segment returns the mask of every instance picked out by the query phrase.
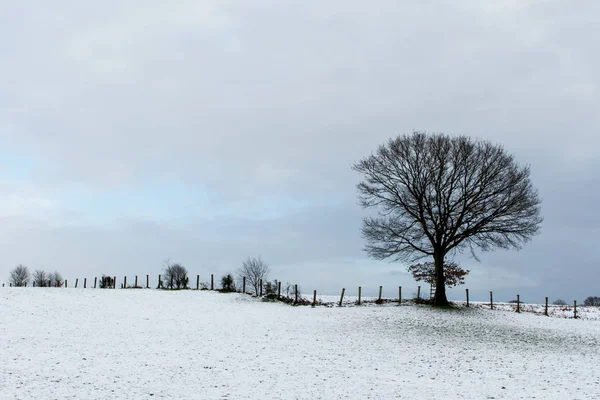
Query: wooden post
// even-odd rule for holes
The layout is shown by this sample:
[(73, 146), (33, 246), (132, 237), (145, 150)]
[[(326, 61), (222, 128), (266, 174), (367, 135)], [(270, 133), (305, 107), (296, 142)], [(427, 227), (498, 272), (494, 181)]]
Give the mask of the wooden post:
[(159, 273), (158, 278), (158, 288), (162, 288), (163, 287), (162, 282), (161, 276)]
[(113, 289), (116, 289), (116, 276), (114, 276), (113, 281)]
[(520, 313), (520, 295), (517, 295), (517, 312)]
[(577, 319), (577, 303), (575, 299), (574, 304), (574, 319)]
[(469, 289), (465, 289), (466, 291), (466, 307), (469, 307), (470, 306), (469, 301)]
[(196, 290), (199, 290), (199, 285), (200, 281), (199, 279), (199, 275), (197, 275), (197, 279)]
[(341, 307), (343, 302), (343, 298), (345, 293), (345, 288), (343, 288), (342, 291), (339, 303), (339, 307)]
[(493, 294), (491, 290), (490, 293), (490, 307), (493, 311)]
[(146, 278), (146, 288), (149, 288), (149, 276), (147, 273)]
[(171, 274), (170, 281), (170, 289), (173, 290), (174, 288), (173, 281), (173, 277)]
[[(69, 287), (68, 286), (68, 280), (65, 279), (65, 288)], [(11, 285), (12, 287), (12, 284)]]
[(298, 286), (299, 285), (295, 284), (295, 304), (299, 303), (298, 302)]
[(246, 291), (246, 278), (244, 275), (243, 280), (243, 292), (245, 295)]
[(94, 280), (94, 290), (97, 286), (97, 277), (95, 277)]
[(261, 278), (259, 283), (260, 287), (260, 297), (264, 296), (263, 295), (263, 281)]
[(211, 274), (211, 290), (214, 290), (214, 274)]
[[(282, 282), (278, 281), (278, 286), (277, 290), (278, 290), (277, 294), (277, 298), (280, 299), (281, 295), (281, 283)], [(315, 292), (316, 294), (316, 291)]]
[(548, 316), (548, 297), (545, 297), (545, 310), (544, 315), (547, 316)]
[(315, 307), (316, 306), (317, 290), (314, 290), (313, 298), (313, 302), (312, 307)]
[[(35, 287), (35, 281), (32, 281), (32, 287)], [(26, 284), (25, 285), (26, 287)]]
[(362, 304), (361, 303), (361, 287), (358, 287), (358, 305)]
[(402, 288), (403, 287), (399, 286), (399, 298), (398, 303), (401, 304), (402, 294)]
[(382, 301), (382, 286), (379, 287), (379, 292), (378, 303), (381, 303)]
[(78, 278), (76, 278), (75, 288), (77, 288), (78, 284)]
[(135, 285), (134, 285), (137, 289), (138, 285), (138, 277), (136, 274), (135, 279)]
[(125, 275), (124, 278), (123, 288), (127, 288), (127, 278)]
[(86, 288), (87, 284), (87, 278), (84, 278), (84, 290)]
[(418, 290), (417, 299), (420, 300), (420, 296), (421, 286), (418, 286)]

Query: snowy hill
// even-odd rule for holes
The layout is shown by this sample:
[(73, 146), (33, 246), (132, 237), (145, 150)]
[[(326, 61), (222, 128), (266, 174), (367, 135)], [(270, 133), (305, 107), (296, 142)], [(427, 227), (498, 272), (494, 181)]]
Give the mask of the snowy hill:
[(292, 307), (281, 304), (264, 302), (246, 295), (190, 291), (57, 289), (34, 288), (0, 288), (0, 398), (5, 399), (317, 399), (532, 399), (600, 399), (600, 379), (596, 367), (600, 350), (600, 321), (541, 317), (530, 313), (496, 312), (480, 309), (441, 311), (422, 306), (316, 307)]

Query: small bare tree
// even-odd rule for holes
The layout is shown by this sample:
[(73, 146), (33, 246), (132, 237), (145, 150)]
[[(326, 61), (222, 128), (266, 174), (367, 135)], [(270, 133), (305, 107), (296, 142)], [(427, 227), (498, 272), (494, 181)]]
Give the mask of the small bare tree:
[(584, 306), (600, 306), (600, 297), (596, 296), (590, 296), (586, 298), (583, 303)]
[(164, 264), (164, 282), (163, 286), (172, 289), (187, 289), (189, 281), (187, 269), (182, 265), (178, 263), (173, 263), (169, 260), (166, 260)]
[(49, 274), (48, 279), (50, 288), (51, 287), (62, 287), (64, 283), (64, 280), (61, 274), (56, 271), (53, 273)]
[(15, 267), (10, 273), (10, 282), (12, 286), (21, 287), (27, 286), (30, 279), (30, 274), (28, 268), (25, 266), (20, 264)]
[(49, 277), (47, 273), (45, 271), (41, 270), (35, 270), (33, 274), (33, 280), (34, 286), (39, 287), (45, 287), (49, 286)]
[(259, 293), (260, 281), (266, 282), (267, 277), (269, 272), (269, 267), (260, 257), (249, 257), (242, 265), (237, 271), (238, 280), (243, 280), (244, 276), (247, 282), (254, 290), (254, 294), (258, 295)]

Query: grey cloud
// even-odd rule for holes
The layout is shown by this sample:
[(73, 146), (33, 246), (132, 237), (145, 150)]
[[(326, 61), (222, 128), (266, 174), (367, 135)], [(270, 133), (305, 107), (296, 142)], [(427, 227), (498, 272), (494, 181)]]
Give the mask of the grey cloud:
[[(198, 221), (192, 212), (187, 219), (154, 226), (155, 221), (125, 223), (113, 230), (74, 223), (66, 210), (51, 223), (23, 221), (2, 229), (6, 238), (14, 229), (12, 263), (29, 252), (18, 241), (23, 240), (40, 249), (30, 255), (32, 262), (58, 262), (62, 254), (77, 254), (69, 264), (74, 272), (88, 257), (96, 260), (91, 272), (115, 261), (120, 269), (136, 263), (148, 265), (165, 256), (181, 256), (195, 264), (231, 265), (247, 254), (261, 253), (278, 265), (313, 265), (360, 274), (360, 268), (346, 260), (364, 260), (359, 232), (362, 211), (354, 204), (356, 176), (348, 167), (393, 135), (417, 129), (473, 135), (504, 144), (521, 161), (532, 165), (534, 181), (544, 198), (544, 233), (508, 261), (504, 252), (490, 255), (472, 269), (505, 269), (558, 291), (564, 264), (571, 259), (573, 270), (592, 274), (597, 253), (589, 243), (599, 224), (593, 211), (598, 195), (598, 71), (600, 64), (593, 32), (600, 5), (587, 0), (576, 7), (557, 2), (504, 2), (500, 4), (472, 0), (463, 3), (381, 1), (376, 6), (354, 1), (310, 3), (285, 1), (163, 2), (86, 4), (21, 2), (6, 6), (0, 26), (0, 42), (4, 55), (0, 71), (4, 77), (0, 99), (0, 136), (14, 152), (26, 154), (37, 161), (27, 183), (36, 186), (36, 197), (51, 199), (59, 190), (80, 187), (99, 192), (175, 180), (204, 187), (220, 202), (231, 204), (273, 196), (341, 198), (342, 207), (332, 210), (316, 204), (314, 209), (268, 221), (232, 220)], [(390, 269), (387, 263), (368, 264), (383, 277)], [(579, 294), (594, 289), (586, 284), (567, 287)], [(33, 211), (30, 219), (46, 221)], [(35, 226), (27, 235), (20, 228)]]

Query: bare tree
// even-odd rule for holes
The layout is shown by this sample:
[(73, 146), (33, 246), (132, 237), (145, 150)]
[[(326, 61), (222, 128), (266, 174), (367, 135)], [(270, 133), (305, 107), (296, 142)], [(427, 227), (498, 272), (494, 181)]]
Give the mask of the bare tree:
[(186, 289), (189, 283), (188, 272), (186, 268), (182, 265), (178, 263), (173, 263), (169, 260), (166, 260), (164, 264), (164, 287), (172, 289)]
[(20, 287), (27, 286), (30, 279), (30, 275), (29, 271), (27, 267), (23, 265), (17, 265), (10, 273), (10, 282), (13, 286)]
[(596, 296), (590, 296), (586, 298), (583, 303), (584, 306), (600, 306), (600, 297)]
[(45, 271), (41, 270), (35, 270), (33, 274), (33, 280), (34, 286), (39, 287), (45, 287), (49, 286), (49, 279), (48, 275)]
[(367, 242), (366, 250), (372, 258), (412, 262), (432, 256), (435, 266), (436, 288), (434, 305), (443, 306), (448, 304), (445, 287), (444, 261), (447, 254), (468, 249), (476, 260), (475, 248), (485, 251), (495, 248), (518, 249), (538, 232), (542, 219), (540, 215), (541, 201), (530, 180), (530, 167), (520, 165), (501, 146), (463, 136), (453, 137), (447, 135), (416, 132), (410, 135), (401, 135), (378, 148), (377, 152), (353, 165), (353, 169), (363, 175), (364, 179), (357, 187), (361, 206), (378, 210), (378, 216), (364, 218), (362, 233)]
[(64, 280), (61, 274), (56, 271), (53, 273), (49, 274), (48, 279), (50, 288), (51, 287), (62, 287), (64, 283)]
[(260, 257), (249, 257), (242, 265), (237, 271), (238, 280), (242, 280), (245, 276), (248, 286), (249, 284), (254, 290), (254, 294), (258, 295), (259, 293), (260, 281), (266, 282), (268, 276), (269, 270), (268, 266)]

